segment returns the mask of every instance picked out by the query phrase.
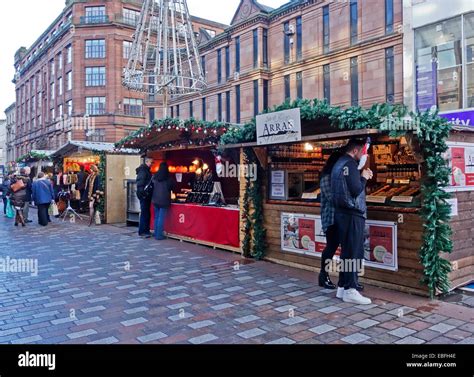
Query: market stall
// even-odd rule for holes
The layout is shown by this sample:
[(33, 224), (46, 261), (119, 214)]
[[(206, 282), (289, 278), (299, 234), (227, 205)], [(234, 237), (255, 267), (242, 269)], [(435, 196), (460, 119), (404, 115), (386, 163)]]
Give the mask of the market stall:
[(53, 172), (53, 164), (51, 156), (54, 152), (50, 150), (31, 150), (30, 152), (24, 155), (19, 157), (16, 161), (17, 164), (13, 170), (26, 166), (31, 167), (31, 177), (36, 177), (40, 171), (48, 174)]
[(90, 175), (92, 165), (96, 166), (99, 171), (98, 177), (99, 186), (105, 195), (101, 198), (99, 211), (106, 223), (126, 223), (126, 197), (127, 191), (126, 180), (136, 179), (135, 168), (140, 162), (140, 157), (137, 150), (130, 149), (116, 150), (113, 143), (70, 141), (56, 151), (51, 156), (55, 163), (55, 186), (60, 188), (75, 209), (80, 210), (80, 202), (84, 200), (84, 194), (78, 188), (78, 175), (81, 170)]
[[(260, 165), (260, 176), (256, 184), (249, 182), (242, 188), (241, 197), (247, 196), (251, 203), (242, 215), (242, 226), (254, 236), (241, 244), (244, 252), (270, 261), (315, 271), (319, 271), (321, 254), (326, 241), (321, 228), (319, 179), (322, 168), (333, 151), (345, 145), (351, 137), (370, 137), (371, 145), (366, 165), (374, 172), (374, 179), (367, 184), (368, 218), (365, 231), (365, 259), (363, 276), (359, 280), (383, 287), (425, 295), (434, 295), (472, 281), (474, 264), (472, 254), (474, 218), (472, 206), (474, 179), (474, 133), (468, 128), (449, 131), (449, 125), (435, 114), (408, 115), (400, 108), (380, 104), (369, 110), (354, 108), (342, 110), (315, 100), (283, 105), (275, 112), (258, 116), (256, 124), (249, 124), (243, 130), (232, 129), (221, 138), (226, 148), (240, 148), (244, 161)], [(448, 191), (457, 191), (451, 199)]]
[[(223, 123), (212, 123), (193, 120), (180, 121), (173, 118), (157, 121), (118, 143), (117, 147), (135, 148), (140, 149), (144, 155), (153, 159), (152, 172), (156, 172), (161, 162), (167, 162), (175, 183), (175, 189), (173, 193), (173, 202), (167, 216), (164, 227), (168, 237), (193, 242), (240, 253), (240, 243), (239, 224), (240, 220), (239, 203), (239, 179), (237, 171), (229, 172), (228, 165), (234, 163), (231, 156), (226, 158), (219, 155), (216, 150), (220, 135), (227, 130), (228, 125)], [(154, 225), (154, 214), (152, 210), (152, 229)], [(239, 154), (235, 153), (235, 157), (238, 165)]]

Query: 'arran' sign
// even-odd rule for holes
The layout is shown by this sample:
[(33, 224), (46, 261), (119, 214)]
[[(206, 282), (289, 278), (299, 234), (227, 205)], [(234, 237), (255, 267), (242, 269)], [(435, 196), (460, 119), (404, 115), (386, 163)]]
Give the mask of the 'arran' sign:
[(284, 143), (301, 141), (302, 136), (301, 131), (301, 123), (300, 108), (292, 109), (260, 115), (256, 117), (257, 141), (258, 145), (263, 145)]

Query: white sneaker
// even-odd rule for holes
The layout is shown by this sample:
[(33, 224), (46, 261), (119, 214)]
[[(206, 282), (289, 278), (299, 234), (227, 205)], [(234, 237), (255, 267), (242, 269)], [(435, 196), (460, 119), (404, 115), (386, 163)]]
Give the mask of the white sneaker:
[(345, 290), (343, 296), (343, 301), (346, 302), (353, 303), (361, 305), (367, 305), (371, 304), (371, 300), (370, 299), (363, 296), (355, 289), (348, 289), (350, 290)]
[(344, 293), (344, 287), (338, 287), (337, 289), (336, 298), (341, 299), (343, 299)]

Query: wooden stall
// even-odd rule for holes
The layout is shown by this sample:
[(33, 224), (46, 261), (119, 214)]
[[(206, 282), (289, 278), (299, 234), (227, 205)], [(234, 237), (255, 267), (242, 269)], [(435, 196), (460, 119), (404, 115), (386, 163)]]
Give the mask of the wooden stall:
[[(266, 231), (266, 260), (277, 263), (317, 272), (320, 268), (320, 257), (325, 245), (325, 237), (321, 228), (319, 179), (323, 166), (333, 151), (345, 145), (351, 137), (369, 137), (371, 141), (366, 167), (371, 167), (375, 177), (367, 185), (368, 216), (365, 234), (365, 253), (364, 272), (360, 280), (367, 283), (400, 291), (424, 295), (429, 295), (428, 287), (422, 283), (424, 268), (419, 255), (424, 235), (424, 222), (421, 216), (423, 205), (422, 181), (426, 172), (422, 150), (423, 146), (415, 132), (407, 132), (405, 136), (393, 137), (379, 129), (368, 129), (341, 131), (329, 126), (328, 121), (304, 122), (296, 126), (292, 123), (299, 117), (299, 113), (287, 115), (266, 114), (268, 124), (278, 124), (282, 129), (274, 128), (273, 136), (260, 129), (257, 122), (257, 142), (226, 145), (227, 148), (252, 148), (265, 172), (262, 181), (264, 227)], [(449, 275), (451, 289), (474, 280), (473, 234), (474, 222), (474, 134), (470, 128), (459, 128), (452, 131), (448, 144), (450, 148), (446, 155), (452, 171), (451, 186), (447, 191), (453, 191), (452, 210), (453, 250), (451, 254), (442, 253), (451, 263), (452, 271)], [(284, 130), (285, 125), (291, 124), (291, 134)], [(245, 185), (241, 184), (241, 198), (245, 192)]]

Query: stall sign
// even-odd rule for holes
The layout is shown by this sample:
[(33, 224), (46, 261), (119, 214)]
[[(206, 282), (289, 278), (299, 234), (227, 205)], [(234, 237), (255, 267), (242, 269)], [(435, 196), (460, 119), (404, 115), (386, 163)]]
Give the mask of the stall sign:
[(270, 189), (270, 198), (275, 200), (284, 199), (285, 199), (286, 195), (285, 176), (285, 171), (283, 170), (273, 170), (272, 172), (271, 170)]
[[(322, 229), (321, 217), (316, 215), (281, 213), (281, 247), (283, 251), (301, 254), (311, 256), (321, 257), (323, 251), (326, 246), (326, 238)], [(364, 266), (394, 271), (398, 271), (397, 240), (397, 224), (392, 222), (387, 222), (371, 220), (367, 220), (365, 229), (364, 240)], [(336, 253), (336, 258), (340, 258), (340, 247)]]
[(276, 144), (301, 141), (302, 137), (301, 128), (301, 119), (300, 108), (259, 115), (256, 118), (257, 141), (258, 145)]
[(447, 142), (449, 148), (445, 157), (448, 161), (449, 167), (451, 172), (450, 177), (450, 186), (446, 191), (470, 191), (474, 190), (474, 143)]

